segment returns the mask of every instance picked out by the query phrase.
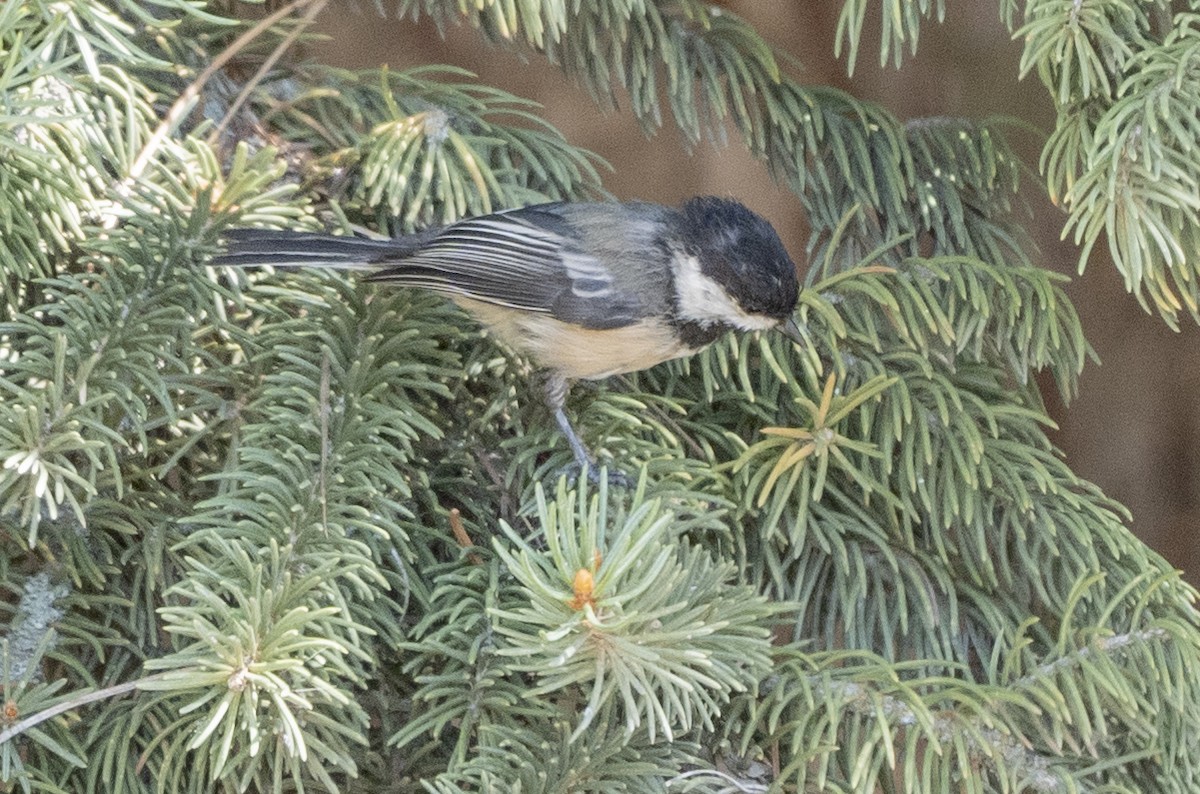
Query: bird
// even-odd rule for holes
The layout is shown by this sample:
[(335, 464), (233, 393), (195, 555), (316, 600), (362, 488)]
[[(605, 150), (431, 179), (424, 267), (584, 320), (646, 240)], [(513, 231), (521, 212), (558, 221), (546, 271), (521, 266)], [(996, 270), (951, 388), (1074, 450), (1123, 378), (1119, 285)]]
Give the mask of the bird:
[(428, 290), (448, 297), (497, 337), (546, 371), (545, 399), (580, 468), (593, 480), (599, 476), (595, 460), (566, 415), (565, 404), (571, 381), (604, 379), (696, 353), (729, 332), (778, 331), (802, 346), (805, 339), (793, 316), (799, 293), (798, 271), (772, 224), (737, 200), (699, 195), (673, 207), (641, 201), (553, 202), (497, 211), (391, 239), (240, 227), (223, 232), (227, 249), (212, 261), (214, 265), (336, 268), (363, 272), (367, 281)]

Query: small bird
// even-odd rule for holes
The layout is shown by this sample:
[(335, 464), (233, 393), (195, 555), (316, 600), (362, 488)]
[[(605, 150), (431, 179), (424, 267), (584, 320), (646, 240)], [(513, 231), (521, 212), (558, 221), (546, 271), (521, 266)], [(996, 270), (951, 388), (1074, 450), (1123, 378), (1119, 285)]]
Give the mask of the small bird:
[(780, 331), (799, 344), (804, 340), (793, 317), (799, 290), (796, 268), (771, 224), (737, 201), (714, 197), (695, 197), (675, 208), (645, 202), (549, 203), (496, 212), (395, 239), (373, 239), (291, 231), (237, 229), (226, 232), (227, 252), (213, 260), (216, 265), (338, 268), (365, 271), (367, 280), (425, 289), (446, 295), (502, 340), (547, 371), (546, 400), (581, 469), (596, 477), (595, 461), (565, 415), (564, 406), (571, 379), (595, 380), (648, 368), (664, 361), (696, 353), (729, 331)]

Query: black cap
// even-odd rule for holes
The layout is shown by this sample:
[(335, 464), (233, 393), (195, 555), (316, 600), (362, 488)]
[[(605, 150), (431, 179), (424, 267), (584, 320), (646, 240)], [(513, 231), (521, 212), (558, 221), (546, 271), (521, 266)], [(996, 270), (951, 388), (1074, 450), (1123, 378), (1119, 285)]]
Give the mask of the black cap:
[(790, 317), (796, 306), (799, 289), (796, 267), (771, 224), (739, 202), (712, 196), (692, 198), (682, 206), (682, 241), (686, 248), (698, 258), (702, 273), (720, 284), (745, 312), (782, 320)]

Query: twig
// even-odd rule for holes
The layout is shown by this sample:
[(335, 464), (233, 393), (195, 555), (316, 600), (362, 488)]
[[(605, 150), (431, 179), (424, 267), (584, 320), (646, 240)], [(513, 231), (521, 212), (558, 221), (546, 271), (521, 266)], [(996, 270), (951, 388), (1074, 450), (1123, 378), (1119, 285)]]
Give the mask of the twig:
[[(465, 528), (461, 518), (461, 514), (458, 508), (452, 508), (449, 512), (449, 521), (452, 533), (457, 543), (463, 548), (471, 548), (475, 546)], [(482, 565), (482, 560), (477, 554), (469, 553), (468, 558), (472, 564), (478, 565)]]
[(512, 524), (517, 524), (517, 517), (513, 508), (508, 485), (503, 473), (498, 469), (492, 456), (488, 453), (481, 450), (476, 453), (475, 457), (480, 463), (496, 487), (500, 497), (499, 514)]
[(1097, 654), (1115, 654), (1127, 647), (1139, 643), (1147, 643), (1157, 640), (1167, 640), (1171, 638), (1166, 630), (1159, 628), (1152, 628), (1144, 630), (1137, 630), (1111, 636), (1098, 641), (1093, 644), (1080, 647), (1061, 657), (1039, 666), (1033, 672), (1012, 682), (1011, 686), (1024, 688), (1054, 674), (1061, 668), (1079, 664), (1090, 656)]
[(328, 534), (328, 466), (331, 455), (330, 428), (329, 429), (331, 409), (330, 396), (331, 366), (329, 350), (326, 346), (322, 351), (318, 410), (320, 426), (320, 455), (318, 475), (318, 497), (322, 513), (322, 527)]
[(680, 783), (689, 778), (698, 777), (715, 777), (723, 780), (729, 784), (722, 792), (743, 792), (747, 794), (755, 794), (768, 791), (769, 787), (767, 785), (752, 781), (742, 781), (724, 772), (713, 769), (697, 769), (679, 774), (667, 781), (668, 786)]
[(304, 29), (308, 27), (327, 4), (328, 0), (311, 0), (311, 5), (293, 29), (284, 37), (251, 78), (244, 86), (226, 111), (218, 126), (213, 130), (208, 139), (210, 144), (214, 144), (255, 88), (265, 77), (270, 70), (299, 36)]
[(248, 29), (213, 59), (208, 65), (181, 93), (150, 137), (134, 162), (119, 189), (128, 189), (142, 174), (167, 136), (173, 131), (183, 116), (187, 113), (207, 82), (243, 48), (273, 25), (299, 8), (314, 2), (323, 6), (326, 0), (293, 0)]
[[(1019, 767), (1028, 788), (1038, 792), (1056, 792), (1066, 789), (1062, 775), (1052, 768), (1047, 758), (1032, 748), (1025, 746), (1020, 739), (996, 730), (976, 725), (976, 732), (964, 730), (962, 723), (973, 721), (971, 716), (961, 714), (953, 709), (944, 709), (932, 714), (932, 724), (938, 740), (944, 743), (960, 736), (968, 752), (980, 760), (996, 763), (993, 750), (1011, 765)], [(851, 681), (829, 682), (813, 680), (814, 692), (828, 686), (844, 698), (843, 708), (866, 717), (876, 717), (881, 711), (891, 724), (904, 727), (918, 723), (918, 715), (911, 706), (899, 697), (878, 692), (863, 684)], [(990, 741), (990, 748), (979, 739)]]
[(26, 717), (0, 732), (0, 744), (7, 742), (29, 729), (58, 715), (89, 704), (98, 701), (121, 696), (130, 692), (145, 684), (161, 679), (166, 674), (158, 673), (135, 680), (82, 694)]

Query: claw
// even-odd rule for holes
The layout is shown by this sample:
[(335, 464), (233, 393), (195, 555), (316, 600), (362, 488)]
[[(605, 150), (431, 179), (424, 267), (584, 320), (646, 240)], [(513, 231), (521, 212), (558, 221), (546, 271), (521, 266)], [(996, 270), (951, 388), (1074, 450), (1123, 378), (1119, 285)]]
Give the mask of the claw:
[(606, 476), (609, 487), (615, 487), (630, 491), (635, 488), (637, 484), (636, 480), (622, 471), (615, 469), (601, 468), (590, 462), (581, 464), (577, 461), (564, 466), (560, 471), (560, 475), (564, 474), (568, 477), (568, 481), (573, 485), (578, 479), (581, 472), (585, 472), (589, 483), (596, 485), (601, 484), (602, 477)]

